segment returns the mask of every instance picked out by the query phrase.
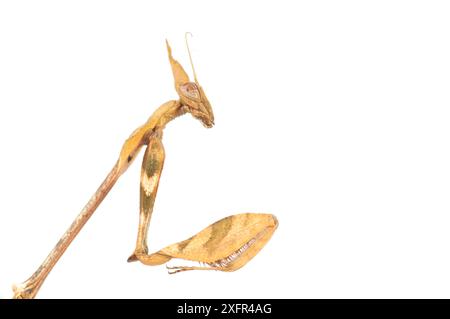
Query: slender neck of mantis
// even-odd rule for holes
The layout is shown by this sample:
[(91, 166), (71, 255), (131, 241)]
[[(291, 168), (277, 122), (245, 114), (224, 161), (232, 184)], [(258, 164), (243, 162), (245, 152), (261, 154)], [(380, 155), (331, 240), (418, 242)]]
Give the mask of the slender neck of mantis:
[(159, 127), (164, 128), (167, 123), (180, 116), (185, 114), (187, 111), (186, 107), (184, 107), (177, 103), (175, 106), (167, 110), (160, 119)]
[(186, 113), (188, 109), (182, 105), (179, 101), (169, 101), (171, 102), (165, 103), (158, 108), (152, 115), (147, 122), (147, 126), (162, 130), (166, 125), (168, 123), (174, 119)]

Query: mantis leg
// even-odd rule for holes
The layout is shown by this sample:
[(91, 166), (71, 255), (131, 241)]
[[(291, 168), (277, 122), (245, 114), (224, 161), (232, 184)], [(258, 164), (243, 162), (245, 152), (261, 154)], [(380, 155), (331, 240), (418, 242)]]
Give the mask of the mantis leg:
[(194, 270), (222, 270), (221, 268), (217, 267), (213, 267), (203, 266), (205, 267), (197, 266), (173, 266), (175, 267), (166, 266), (167, 269), (169, 274), (173, 274), (185, 271)]
[(200, 263), (200, 266), (183, 266), (167, 267), (170, 274), (191, 270), (216, 270), (228, 272), (234, 271), (239, 269), (249, 262), (265, 245), (270, 239), (278, 226), (277, 218), (273, 214), (255, 213), (245, 213), (226, 217), (212, 224), (193, 236), (183, 241), (168, 246), (151, 255), (146, 256), (152, 265), (164, 263), (173, 258), (188, 260)]
[(160, 135), (151, 136), (149, 143), (145, 152), (141, 170), (140, 189), (140, 209), (138, 235), (136, 246), (134, 253), (128, 258), (128, 262), (136, 261), (138, 260), (147, 265), (157, 265), (165, 262), (170, 259), (163, 256), (155, 255), (148, 255), (147, 239), (148, 229), (150, 222), (157, 193), (160, 177), (163, 167), (165, 156), (165, 152)]
[(146, 265), (158, 265), (163, 264), (174, 258), (182, 259), (204, 263), (203, 267), (189, 267), (185, 266), (167, 267), (170, 273), (176, 273), (191, 270), (209, 270), (234, 271), (242, 267), (260, 251), (270, 239), (278, 224), (276, 217), (270, 214), (247, 213), (229, 216), (212, 224), (188, 239), (168, 246), (152, 254), (148, 253), (147, 239), (148, 229), (152, 214), (160, 177), (164, 165), (165, 154), (160, 135), (152, 136), (145, 152), (141, 172), (140, 203), (140, 213), (138, 234), (135, 252), (129, 257), (128, 262), (139, 261)]

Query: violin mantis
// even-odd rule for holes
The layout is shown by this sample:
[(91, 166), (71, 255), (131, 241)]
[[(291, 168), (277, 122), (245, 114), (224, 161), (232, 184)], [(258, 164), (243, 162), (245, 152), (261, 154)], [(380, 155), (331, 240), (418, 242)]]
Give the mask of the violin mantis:
[(190, 238), (166, 247), (153, 254), (148, 254), (147, 241), (147, 234), (165, 158), (165, 151), (162, 143), (163, 129), (169, 122), (188, 112), (208, 129), (214, 125), (214, 117), (212, 109), (203, 89), (198, 82), (187, 40), (187, 32), (186, 44), (195, 81), (191, 81), (179, 62), (173, 58), (171, 47), (166, 39), (166, 44), (175, 86), (179, 99), (169, 101), (161, 105), (150, 117), (145, 124), (135, 130), (125, 142), (115, 165), (100, 186), (35, 273), (26, 282), (13, 287), (14, 298), (34, 298), (51, 270), (122, 174), (128, 169), (142, 147), (146, 146), (141, 170), (140, 187), (140, 208), (138, 234), (135, 250), (129, 258), (128, 262), (139, 261), (146, 265), (161, 265), (173, 258), (178, 258), (202, 263), (202, 266), (194, 267), (177, 266), (167, 268), (170, 274), (190, 270), (208, 270), (233, 271), (242, 267), (260, 251), (269, 240), (278, 225), (276, 217), (270, 214), (247, 213), (229, 216), (209, 226)]

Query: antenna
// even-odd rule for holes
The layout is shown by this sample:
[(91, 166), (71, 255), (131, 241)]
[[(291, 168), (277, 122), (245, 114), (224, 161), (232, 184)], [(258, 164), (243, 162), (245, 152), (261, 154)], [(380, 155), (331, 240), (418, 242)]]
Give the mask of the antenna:
[(188, 52), (191, 65), (194, 77), (195, 82), (198, 83), (196, 74), (190, 50), (188, 42), (188, 37), (187, 37), (189, 34), (192, 38), (193, 36), (191, 32), (186, 32), (185, 35), (185, 39), (186, 45)]

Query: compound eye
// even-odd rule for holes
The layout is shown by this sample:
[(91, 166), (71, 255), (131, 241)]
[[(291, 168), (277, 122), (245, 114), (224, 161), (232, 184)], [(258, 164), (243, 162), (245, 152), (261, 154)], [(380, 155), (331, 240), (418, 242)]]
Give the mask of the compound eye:
[(189, 82), (180, 86), (180, 90), (184, 96), (188, 97), (188, 98), (197, 100), (200, 99), (200, 94), (196, 84), (191, 82)]

